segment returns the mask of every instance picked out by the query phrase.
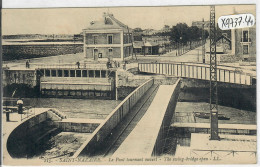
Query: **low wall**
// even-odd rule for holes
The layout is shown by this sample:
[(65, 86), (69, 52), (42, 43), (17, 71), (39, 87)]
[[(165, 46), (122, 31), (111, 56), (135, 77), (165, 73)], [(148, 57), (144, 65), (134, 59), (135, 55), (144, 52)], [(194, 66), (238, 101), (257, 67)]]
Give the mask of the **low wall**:
[(154, 146), (152, 155), (159, 155), (163, 152), (165, 141), (167, 137), (167, 133), (170, 126), (172, 122), (171, 122), (175, 112), (176, 104), (177, 106), (177, 101), (179, 96), (181, 83), (180, 78), (176, 83), (175, 89), (174, 90), (170, 99), (164, 116), (162, 121), (160, 129), (156, 142)]
[(79, 156), (80, 155), (86, 154), (90, 154), (93, 150), (98, 149), (98, 148), (105, 138), (110, 134), (111, 130), (117, 126), (123, 119), (125, 116), (130, 110), (137, 102), (146, 92), (154, 83), (154, 79), (150, 79), (137, 88), (137, 89), (130, 94), (112, 111), (107, 117), (104, 122), (104, 123), (100, 124), (98, 127), (92, 134), (74, 154), (73, 157), (75, 158)]
[(70, 132), (87, 133), (93, 133), (95, 130), (100, 124), (98, 123), (85, 123), (69, 122), (53, 122), (53, 125), (60, 129), (64, 132)]
[(39, 57), (52, 56), (57, 55), (70, 54), (83, 52), (83, 44), (44, 44), (40, 45), (3, 45), (2, 47), (3, 55), (3, 59), (4, 61), (8, 60), (23, 59)]
[[(244, 85), (228, 83), (218, 83), (218, 104), (221, 105), (249, 111), (256, 111), (256, 86), (254, 85)], [(209, 103), (209, 99), (210, 99), (209, 95), (210, 89), (209, 87), (210, 85), (209, 81), (203, 80), (191, 79), (185, 78), (187, 79), (182, 79), (181, 92), (179, 97), (179, 101), (188, 102), (205, 102)]]
[[(242, 129), (240, 128), (241, 126), (240, 124), (234, 125), (238, 127), (230, 128), (226, 128), (221, 125), (223, 124), (219, 124), (219, 126), (218, 130), (219, 134), (224, 134), (241, 135), (256, 135), (257, 133), (256, 127), (255, 125), (255, 129), (245, 129), (247, 128)], [(199, 127), (199, 124), (198, 127), (178, 127), (178, 125), (173, 124), (174, 133), (181, 134), (199, 133), (211, 134), (210, 133), (210, 127), (203, 127)], [(254, 125), (249, 125), (252, 126)], [(209, 126), (209, 124), (207, 125)]]
[(7, 149), (10, 155), (10, 156), (19, 158), (20, 157), (26, 157), (28, 153), (29, 148), (27, 147), (32, 147), (35, 141), (34, 140), (34, 136), (37, 136), (37, 133), (42, 132), (44, 132), (48, 126), (48, 125), (45, 120), (60, 120), (60, 118), (52, 112), (50, 111), (46, 111), (36, 115), (35, 115), (28, 119), (23, 122), (14, 129), (8, 137), (7, 142)]

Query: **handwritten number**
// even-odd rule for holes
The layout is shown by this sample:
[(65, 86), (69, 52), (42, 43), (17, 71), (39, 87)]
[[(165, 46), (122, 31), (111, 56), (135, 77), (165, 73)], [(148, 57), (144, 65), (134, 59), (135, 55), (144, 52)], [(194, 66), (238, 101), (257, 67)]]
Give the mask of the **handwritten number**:
[(222, 18), (222, 28), (225, 27), (225, 19), (226, 21), (225, 17), (223, 20)]
[(239, 22), (239, 27), (241, 24), (242, 20), (242, 16), (238, 18), (240, 19)]
[(233, 19), (235, 20), (235, 26), (234, 27), (238, 26), (237, 25), (238, 18)]
[(244, 27), (253, 26), (254, 24), (254, 17), (250, 14), (243, 14), (239, 15), (221, 18), (221, 23), (219, 22), (221, 25), (218, 26), (224, 28), (222, 29), (227, 29), (241, 27), (241, 26)]

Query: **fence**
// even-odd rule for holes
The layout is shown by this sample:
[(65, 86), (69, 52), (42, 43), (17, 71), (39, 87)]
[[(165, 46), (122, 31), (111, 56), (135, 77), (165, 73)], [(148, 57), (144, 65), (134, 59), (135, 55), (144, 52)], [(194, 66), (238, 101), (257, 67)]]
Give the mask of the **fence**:
[[(188, 63), (190, 64), (182, 63), (139, 63), (138, 66), (139, 71), (142, 72), (161, 74), (169, 75), (179, 77), (191, 78), (205, 80), (210, 80), (210, 68), (208, 65), (196, 64)], [(250, 74), (239, 71), (236, 68), (228, 66), (218, 66), (217, 73), (217, 79), (219, 82), (236, 83), (234, 84), (252, 85), (256, 83), (251, 81), (254, 77)]]
[(20, 114), (21, 116), (21, 121), (30, 117), (31, 116), (35, 115), (35, 107), (29, 107), (24, 110), (23, 111), (24, 114)]
[(82, 152), (90, 154), (94, 149), (98, 149), (96, 147), (103, 142), (106, 137), (110, 134), (111, 130), (117, 126), (123, 119), (124, 117), (130, 110), (139, 100), (154, 83), (154, 79), (150, 79), (144, 83), (136, 89), (123, 100), (107, 117), (104, 121), (104, 123), (100, 124), (98, 128), (94, 131), (87, 141), (77, 150), (73, 156), (75, 158), (79, 156)]
[(74, 63), (56, 63), (50, 64), (34, 63), (30, 63), (30, 67), (38, 69), (97, 69), (101, 70), (103, 69), (107, 69), (107, 67), (105, 63), (101, 64), (103, 63), (95, 64), (85, 63), (81, 63), (78, 65)]

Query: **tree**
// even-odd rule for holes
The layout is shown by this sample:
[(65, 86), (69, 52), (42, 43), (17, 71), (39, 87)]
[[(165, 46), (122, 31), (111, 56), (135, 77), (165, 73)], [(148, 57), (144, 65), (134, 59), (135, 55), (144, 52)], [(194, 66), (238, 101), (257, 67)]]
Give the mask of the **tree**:
[(143, 30), (142, 29), (138, 27), (139, 28), (134, 28), (133, 31), (136, 32), (143, 32)]
[(190, 34), (189, 32), (188, 25), (185, 23), (178, 23), (177, 25), (172, 27), (170, 34), (170, 40), (174, 42), (180, 42), (186, 44), (190, 37), (189, 38)]

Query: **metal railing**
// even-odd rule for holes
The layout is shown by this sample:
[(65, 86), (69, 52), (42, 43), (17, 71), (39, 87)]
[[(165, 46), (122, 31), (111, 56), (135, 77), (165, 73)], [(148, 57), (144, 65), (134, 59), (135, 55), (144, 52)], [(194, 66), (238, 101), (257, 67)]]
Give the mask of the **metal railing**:
[(252, 41), (251, 38), (241, 38), (241, 41), (239, 42), (251, 42)]
[(86, 63), (80, 63), (80, 65), (78, 65), (74, 63), (56, 63), (50, 64), (34, 63), (30, 63), (30, 68), (41, 69), (94, 69), (103, 70), (107, 69), (107, 67), (105, 63), (101, 64), (103, 63), (94, 64)]
[[(176, 63), (139, 63), (138, 66), (139, 71), (142, 72), (160, 74), (186, 78), (191, 78), (203, 80), (210, 80), (210, 67), (207, 65), (196, 64)], [(257, 76), (252, 76), (252, 74), (246, 73), (241, 70), (237, 70), (239, 69), (234, 67), (231, 69), (224, 68), (228, 66), (218, 66), (217, 73), (217, 81), (222, 82), (239, 84), (248, 85), (253, 85), (252, 78), (254, 78)]]
[(19, 114), (21, 115), (21, 121), (30, 117), (34, 115), (35, 115), (35, 107), (26, 107), (24, 111), (23, 109), (23, 114)]

